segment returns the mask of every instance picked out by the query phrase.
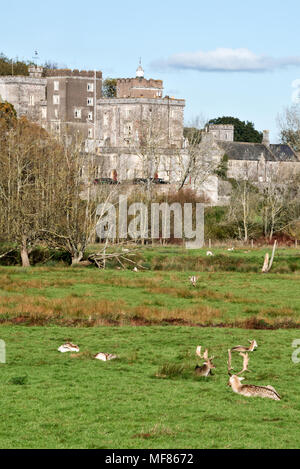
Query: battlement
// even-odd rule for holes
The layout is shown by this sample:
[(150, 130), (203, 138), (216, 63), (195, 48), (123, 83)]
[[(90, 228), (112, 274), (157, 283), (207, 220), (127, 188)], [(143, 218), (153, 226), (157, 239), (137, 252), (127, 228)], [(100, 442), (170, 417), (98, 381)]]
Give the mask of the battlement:
[(6, 76), (0, 76), (0, 83), (3, 85), (42, 85), (46, 86), (46, 82), (47, 82), (45, 78), (40, 78), (28, 76), (16, 75), (10, 75)]
[(161, 98), (163, 91), (163, 80), (146, 79), (142, 77), (137, 77), (135, 78), (123, 78), (117, 80), (117, 98), (132, 98), (130, 97), (139, 98), (145, 97), (150, 98)]
[(137, 84), (146, 84), (150, 87), (154, 86), (162, 88), (163, 86), (163, 81), (161, 80), (150, 79), (140, 78), (120, 78), (116, 81), (119, 83), (130, 83), (134, 85)]
[(134, 105), (136, 104), (151, 105), (178, 106), (185, 107), (185, 99), (178, 99), (166, 97), (160, 98), (141, 98), (130, 97), (126, 98), (101, 98), (97, 99), (97, 105)]
[[(46, 70), (45, 74), (47, 78), (58, 77), (73, 77), (90, 78), (94, 78), (96, 72), (92, 71), (81, 70), (73, 69), (75, 70), (67, 69), (59, 69), (51, 70), (53, 69), (49, 70)], [(96, 78), (98, 79), (102, 79), (102, 72), (97, 70), (96, 74)]]
[(234, 130), (234, 125), (228, 124), (209, 124), (209, 130), (227, 130), (231, 131)]

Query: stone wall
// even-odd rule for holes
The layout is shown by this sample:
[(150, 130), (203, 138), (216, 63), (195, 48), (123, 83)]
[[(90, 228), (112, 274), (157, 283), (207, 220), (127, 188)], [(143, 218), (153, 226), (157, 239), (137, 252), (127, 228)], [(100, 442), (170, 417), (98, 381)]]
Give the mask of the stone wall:
[(96, 137), (100, 147), (136, 147), (143, 139), (155, 143), (156, 147), (167, 148), (182, 148), (183, 140), (183, 117), (185, 101), (166, 98), (162, 99), (132, 98), (103, 98), (98, 100), (97, 109), (97, 122)]
[(6, 76), (4, 77), (0, 77), (0, 97), (2, 101), (6, 101), (10, 103), (14, 106), (19, 117), (24, 116), (33, 121), (40, 123), (41, 114), (40, 113), (40, 104), (46, 97), (46, 80), (41, 78), (37, 78), (18, 76)]

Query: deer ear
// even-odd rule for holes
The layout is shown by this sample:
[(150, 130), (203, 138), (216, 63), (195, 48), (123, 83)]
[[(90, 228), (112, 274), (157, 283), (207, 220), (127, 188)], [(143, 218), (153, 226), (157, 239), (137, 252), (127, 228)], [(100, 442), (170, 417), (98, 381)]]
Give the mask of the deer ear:
[(245, 379), (244, 377), (238, 377), (239, 381), (241, 381)]

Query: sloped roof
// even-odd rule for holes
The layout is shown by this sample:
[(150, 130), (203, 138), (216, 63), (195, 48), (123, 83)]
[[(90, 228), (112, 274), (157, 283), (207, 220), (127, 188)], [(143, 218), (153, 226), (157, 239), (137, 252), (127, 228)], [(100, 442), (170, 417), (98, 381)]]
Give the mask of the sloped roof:
[(230, 160), (240, 160), (259, 161), (263, 155), (266, 161), (276, 161), (276, 158), (269, 148), (263, 144), (253, 143), (231, 142), (227, 142), (219, 141), (218, 144), (227, 155)]
[(239, 160), (258, 161), (261, 159), (262, 155), (266, 161), (277, 161), (300, 162), (296, 154), (289, 145), (281, 144), (271, 144), (269, 147), (264, 144), (254, 143), (232, 142), (218, 141), (218, 145), (227, 155), (230, 160)]
[(285, 144), (271, 144), (270, 147), (271, 150), (278, 160), (283, 161), (299, 161), (297, 156), (290, 146)]

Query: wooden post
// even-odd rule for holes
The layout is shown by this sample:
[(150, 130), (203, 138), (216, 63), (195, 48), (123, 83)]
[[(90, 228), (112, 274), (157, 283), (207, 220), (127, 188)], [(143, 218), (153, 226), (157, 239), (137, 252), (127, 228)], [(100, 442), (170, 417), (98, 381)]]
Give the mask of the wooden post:
[(254, 244), (253, 239), (251, 239), (251, 247), (253, 250)]
[(209, 249), (211, 249), (211, 239), (209, 239)]

